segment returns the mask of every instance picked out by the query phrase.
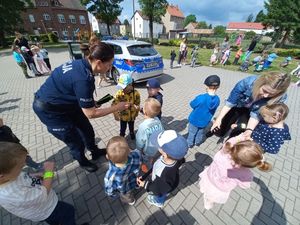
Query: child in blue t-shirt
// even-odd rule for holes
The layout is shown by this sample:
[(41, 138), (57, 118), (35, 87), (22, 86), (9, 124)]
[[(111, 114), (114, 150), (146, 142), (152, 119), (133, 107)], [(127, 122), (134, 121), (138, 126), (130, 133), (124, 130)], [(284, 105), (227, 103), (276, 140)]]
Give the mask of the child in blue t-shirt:
[(204, 136), (205, 127), (207, 127), (220, 103), (220, 98), (216, 94), (217, 89), (218, 89), (220, 84), (220, 80), (219, 76), (215, 75), (211, 75), (205, 79), (204, 83), (207, 87), (207, 93), (199, 95), (192, 101), (191, 100), (190, 105), (193, 109), (189, 116), (188, 121), (189, 119), (189, 125), (188, 136), (187, 140), (189, 148), (191, 148), (195, 145), (199, 146), (204, 141), (203, 134)]
[(31, 77), (28, 74), (27, 70), (27, 66), (25, 60), (22, 56), (20, 49), (18, 46), (14, 46), (13, 49), (13, 57), (18, 65), (19, 66), (21, 67), (23, 73), (27, 79)]

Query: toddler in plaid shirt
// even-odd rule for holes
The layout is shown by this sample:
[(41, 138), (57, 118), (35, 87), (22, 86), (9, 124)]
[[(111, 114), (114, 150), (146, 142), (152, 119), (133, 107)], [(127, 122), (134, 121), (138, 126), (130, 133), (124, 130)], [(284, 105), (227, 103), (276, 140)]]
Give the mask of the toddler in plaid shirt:
[(115, 136), (108, 141), (107, 148), (107, 154), (106, 156), (109, 161), (109, 168), (106, 174), (104, 179), (105, 187), (105, 191), (108, 196), (115, 198), (120, 197), (121, 201), (130, 205), (134, 205), (135, 201), (133, 194), (133, 190), (138, 187), (136, 181), (136, 179), (138, 176), (141, 163), (141, 155), (139, 150), (135, 150), (131, 151), (127, 143), (125, 138), (120, 136)]

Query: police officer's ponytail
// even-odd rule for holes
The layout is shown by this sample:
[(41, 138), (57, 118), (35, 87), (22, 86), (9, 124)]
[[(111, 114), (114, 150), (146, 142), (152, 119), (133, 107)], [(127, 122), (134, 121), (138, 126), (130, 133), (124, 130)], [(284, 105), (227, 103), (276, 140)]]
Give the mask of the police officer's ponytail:
[(111, 60), (114, 56), (114, 52), (112, 48), (107, 44), (102, 42), (96, 42), (96, 43), (92, 45), (89, 47), (90, 53), (88, 57), (88, 59), (92, 61), (93, 60), (100, 60), (103, 62), (105, 62)]

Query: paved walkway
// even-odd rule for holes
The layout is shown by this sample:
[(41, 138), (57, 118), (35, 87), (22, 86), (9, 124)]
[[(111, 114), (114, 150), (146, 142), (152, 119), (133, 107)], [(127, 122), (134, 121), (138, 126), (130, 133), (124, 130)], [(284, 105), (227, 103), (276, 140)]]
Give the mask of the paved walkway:
[[(245, 191), (240, 189), (233, 191), (230, 198), (226, 204), (217, 206), (209, 211), (203, 209), (203, 198), (197, 186), (198, 174), (205, 166), (210, 164), (213, 156), (219, 148), (215, 136), (209, 139), (199, 147), (191, 150), (187, 157), (187, 162), (181, 169), (181, 181), (177, 192), (172, 195), (163, 209), (159, 209), (147, 203), (145, 191), (137, 192), (137, 203), (133, 206), (124, 205), (118, 200), (113, 201), (105, 196), (103, 188), (103, 179), (108, 165), (103, 158), (98, 162), (99, 170), (95, 173), (89, 174), (78, 167), (78, 163), (72, 160), (65, 145), (50, 135), (44, 126), (35, 115), (31, 107), (34, 93), (44, 81), (46, 77), (25, 80), (20, 70), (11, 57), (0, 57), (0, 115), (22, 141), (34, 159), (40, 161), (54, 159), (57, 164), (57, 175), (53, 186), (61, 199), (74, 205), (76, 209), (76, 214), (79, 224), (87, 221), (94, 225), (107, 224), (179, 224), (202, 224), (200, 225), (215, 224), (245, 225), (249, 224), (262, 225), (279, 225), (290, 224), (295, 225), (300, 223), (300, 195), (299, 191), (300, 159), (300, 143), (297, 138), (300, 133), (300, 106), (299, 102), (300, 94), (300, 89), (292, 87), (288, 91), (289, 96), (288, 103), (290, 111), (287, 122), (291, 128), (292, 141), (282, 147), (281, 151), (277, 156), (266, 155), (267, 160), (274, 164), (274, 169), (269, 173), (263, 173), (255, 169), (255, 178), (251, 188)], [(221, 78), (221, 86), (218, 92), (223, 101), (235, 83), (247, 74), (206, 67), (191, 68), (187, 66), (179, 69), (165, 69), (166, 75), (160, 78), (164, 90), (163, 123), (166, 129), (174, 129), (185, 135), (187, 131), (187, 117), (190, 112), (189, 103), (196, 95), (204, 91), (203, 81), (207, 75), (218, 74)], [(92, 120), (99, 146), (103, 147), (108, 140), (119, 133), (119, 124), (113, 120), (113, 115)], [(0, 225), (37, 224), (13, 216), (0, 208)], [(53, 67), (58, 65), (68, 60), (68, 54), (63, 50), (49, 53)], [(98, 90), (96, 99), (108, 93), (114, 94), (116, 90), (114, 86), (108, 85)], [(136, 88), (140, 91), (143, 101), (146, 97), (146, 90), (142, 84)], [(136, 123), (136, 128), (141, 121), (143, 116), (139, 116)]]

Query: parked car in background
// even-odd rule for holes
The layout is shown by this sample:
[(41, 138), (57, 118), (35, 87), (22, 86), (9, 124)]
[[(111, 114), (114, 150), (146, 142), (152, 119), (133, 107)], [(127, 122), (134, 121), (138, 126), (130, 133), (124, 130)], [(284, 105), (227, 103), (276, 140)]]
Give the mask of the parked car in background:
[(150, 78), (159, 76), (163, 74), (163, 70), (164, 66), (163, 62), (162, 57), (154, 48), (150, 43), (140, 41), (130, 40), (107, 40), (102, 41), (110, 45), (114, 50), (115, 56), (112, 69), (110, 75), (116, 83), (121, 73), (130, 73), (135, 82), (140, 82), (148, 80)]

